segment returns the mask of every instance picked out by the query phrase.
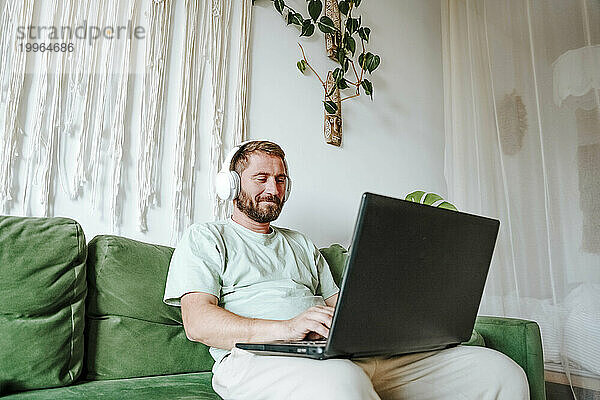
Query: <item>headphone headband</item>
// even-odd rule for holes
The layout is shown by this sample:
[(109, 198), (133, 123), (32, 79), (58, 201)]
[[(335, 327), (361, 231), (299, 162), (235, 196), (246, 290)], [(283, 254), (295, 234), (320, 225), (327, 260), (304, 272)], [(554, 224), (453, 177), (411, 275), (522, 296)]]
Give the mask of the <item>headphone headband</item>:
[(229, 152), (223, 163), (221, 170), (223, 172), (232, 171), (231, 168), (231, 162), (233, 159), (245, 145), (260, 140), (249, 140), (240, 143), (232, 148)]

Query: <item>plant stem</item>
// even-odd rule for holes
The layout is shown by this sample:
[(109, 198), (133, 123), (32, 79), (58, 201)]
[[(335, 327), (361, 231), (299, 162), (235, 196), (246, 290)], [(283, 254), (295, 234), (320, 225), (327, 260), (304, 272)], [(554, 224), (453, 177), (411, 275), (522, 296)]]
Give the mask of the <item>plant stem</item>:
[[(359, 82), (361, 82), (363, 78), (364, 70), (364, 66), (361, 65), (361, 72)], [(362, 55), (366, 54), (366, 50), (365, 48), (364, 41), (361, 37), (361, 42), (363, 50)]]
[(354, 61), (355, 60), (350, 59), (351, 65), (352, 63), (353, 70), (355, 74), (357, 80), (357, 84), (356, 85), (360, 84), (360, 79), (355, 68)]
[(356, 94), (349, 96), (346, 97), (341, 99), (340, 102), (344, 102), (342, 101), (346, 100), (356, 97), (360, 95), (358, 92), (357, 94)]
[(320, 81), (325, 91), (327, 91), (326, 85), (319, 75), (318, 74), (313, 68), (308, 61), (305, 55), (304, 49), (300, 43), (298, 43), (299, 46), (301, 50), (303, 58), (307, 65)]

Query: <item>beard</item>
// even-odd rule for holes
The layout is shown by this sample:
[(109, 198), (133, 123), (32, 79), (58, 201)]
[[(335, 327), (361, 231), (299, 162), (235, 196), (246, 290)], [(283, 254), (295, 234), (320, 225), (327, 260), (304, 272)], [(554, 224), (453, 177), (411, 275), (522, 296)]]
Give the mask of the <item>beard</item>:
[(278, 196), (272, 195), (267, 195), (253, 199), (243, 190), (241, 190), (239, 195), (235, 202), (236, 208), (243, 213), (256, 222), (263, 223), (271, 222), (277, 219), (282, 211), (283, 201)]

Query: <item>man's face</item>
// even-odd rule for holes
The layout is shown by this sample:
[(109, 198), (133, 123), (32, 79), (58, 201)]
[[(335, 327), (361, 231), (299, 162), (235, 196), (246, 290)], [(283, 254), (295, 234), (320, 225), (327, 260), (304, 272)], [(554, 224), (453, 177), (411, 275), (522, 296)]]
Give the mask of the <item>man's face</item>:
[(241, 188), (240, 193), (235, 202), (235, 206), (252, 220), (261, 223), (271, 222), (277, 219), (282, 209), (285, 192), (286, 182), (286, 175), (285, 166), (283, 162), (279, 157), (260, 152), (252, 153), (248, 158), (248, 167), (242, 172), (241, 179)]

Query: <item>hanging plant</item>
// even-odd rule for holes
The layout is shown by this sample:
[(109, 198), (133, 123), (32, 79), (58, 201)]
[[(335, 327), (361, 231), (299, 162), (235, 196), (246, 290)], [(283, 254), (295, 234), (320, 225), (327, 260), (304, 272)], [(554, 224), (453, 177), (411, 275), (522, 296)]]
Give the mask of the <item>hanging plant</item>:
[[(327, 72), (324, 80), (311, 65), (300, 42), (299, 44), (302, 57), (297, 63), (298, 69), (305, 74), (309, 70), (313, 72), (323, 87), (325, 119), (325, 136), (328, 143), (339, 146), (341, 142), (341, 102), (359, 96), (362, 90), (373, 99), (373, 85), (367, 77), (380, 65), (381, 60), (379, 56), (367, 51), (371, 30), (368, 26), (363, 26), (361, 17), (354, 14), (363, 0), (325, 0), (325, 7), (322, 0), (307, 0), (308, 19), (281, 0), (273, 0), (274, 7), (281, 14), (288, 25), (295, 25), (300, 31), (300, 37), (311, 37), (318, 28), (325, 36), (327, 55), (336, 62), (339, 66)], [(345, 92), (345, 96), (340, 95), (340, 91)]]

